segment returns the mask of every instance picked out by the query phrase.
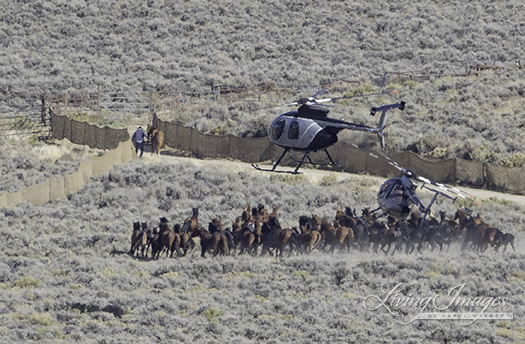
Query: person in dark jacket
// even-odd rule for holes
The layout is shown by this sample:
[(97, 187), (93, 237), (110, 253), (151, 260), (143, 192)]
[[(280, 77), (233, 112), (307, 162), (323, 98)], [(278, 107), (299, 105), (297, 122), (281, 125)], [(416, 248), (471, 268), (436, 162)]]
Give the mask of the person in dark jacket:
[(146, 138), (147, 137), (145, 132), (144, 131), (141, 126), (139, 126), (132, 136), (132, 141), (134, 145), (136, 154), (138, 154), (138, 150), (140, 149), (140, 157), (142, 157), (144, 150), (144, 146)]

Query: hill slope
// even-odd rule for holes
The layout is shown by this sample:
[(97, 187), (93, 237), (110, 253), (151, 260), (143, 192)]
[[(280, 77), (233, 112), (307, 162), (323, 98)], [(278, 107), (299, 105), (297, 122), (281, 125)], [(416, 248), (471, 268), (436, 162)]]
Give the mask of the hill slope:
[[(65, 91), (100, 89), (102, 93), (172, 90), (207, 90), (215, 84), (254, 86), (259, 84), (295, 87), (306, 84), (344, 83), (350, 88), (391, 87), (402, 91), (401, 95), (408, 103), (406, 114), (390, 122), (390, 150), (409, 150), (438, 157), (460, 157), (515, 166), (523, 166), (525, 149), (524, 118), (525, 70), (515, 70), (515, 60), (520, 59), (525, 45), (524, 3), (472, 2), (399, 1), (394, 4), (387, 1), (272, 1), (261, 3), (246, 0), (217, 2), (206, 0), (175, 2), (160, 1), (138, 2), (129, 0), (96, 2), (51, 0), (6, 2), (0, 15), (0, 56), (4, 62), (0, 66), (0, 101), (7, 103), (6, 111), (21, 112), (29, 101), (34, 107), (31, 111), (39, 113), (40, 97)], [(175, 118), (205, 131), (222, 131), (237, 134), (265, 133), (261, 114), (246, 113), (248, 108), (228, 104), (200, 109), (191, 108), (171, 114)], [(386, 74), (415, 70), (444, 73), (450, 77), (397, 85), (384, 85)], [(480, 77), (454, 78), (451, 73), (464, 72), (477, 64), (505, 66), (498, 73), (488, 72)], [(342, 113), (349, 119), (388, 99), (374, 99), (351, 107)]]
[[(374, 204), (378, 181), (357, 176), (338, 174), (336, 178), (329, 174), (311, 182), (309, 173), (294, 177), (257, 172), (248, 166), (224, 162), (193, 160), (163, 156), (159, 159), (136, 160), (90, 180), (77, 194), (37, 207), (26, 204), (0, 210), (0, 235), (7, 239), (0, 242), (0, 289), (5, 296), (0, 331), (4, 339), (14, 343), (40, 340), (56, 343), (79, 341), (90, 343), (112, 340), (117, 342), (150, 341), (162, 342), (223, 343), (357, 342), (370, 341), (381, 343), (441, 343), (446, 342), (510, 343), (523, 338), (524, 319), (523, 206), (491, 200), (477, 209), (488, 222), (516, 234), (516, 252), (495, 253), (490, 249), (482, 253), (460, 250), (458, 243), (447, 250), (408, 255), (398, 252), (394, 256), (354, 249), (329, 254), (319, 249), (310, 254), (280, 258), (243, 255), (201, 258), (198, 248), (187, 256), (173, 259), (143, 260), (128, 256), (132, 221), (143, 221), (154, 227), (163, 215), (173, 224), (182, 222), (195, 206), (200, 206), (199, 223), (205, 226), (217, 216), (228, 228), (247, 203), (279, 206), (280, 222), (286, 227), (298, 224), (298, 216), (314, 213), (332, 220), (337, 208), (347, 205), (359, 209)], [(407, 286), (398, 296), (445, 297), (450, 290), (464, 284), (460, 297), (506, 298), (507, 304), (487, 307), (486, 312), (511, 312), (515, 320), (479, 320), (471, 324), (456, 320), (425, 320), (406, 325), (422, 308), (403, 305), (393, 307), (403, 315), (396, 317), (383, 308), (373, 310), (371, 294), (381, 296), (399, 282)], [(451, 216), (455, 207), (449, 202), (440, 200), (433, 206)], [(445, 311), (480, 312), (479, 307), (460, 306)]]
[(521, 57), (525, 40), (525, 29), (520, 17), (525, 5), (520, 3), (484, 3), (419, 1), (416, 5), (411, 1), (390, 2), (340, 1), (272, 1), (261, 3), (250, 1), (220, 1), (202, 0), (182, 2), (163, 2), (105, 1), (98, 4), (78, 0), (69, 2), (55, 1), (10, 2), (4, 5), (0, 30), (3, 57), (9, 62), (1, 66), (2, 93), (7, 96), (10, 91), (21, 92), (24, 85), (30, 88), (26, 92), (103, 87), (111, 90), (138, 89), (152, 90), (168, 87), (200, 87), (217, 83), (252, 85), (267, 82), (282, 84), (286, 82), (315, 84), (327, 80), (352, 78), (406, 70), (458, 68), (479, 64), (511, 66)]

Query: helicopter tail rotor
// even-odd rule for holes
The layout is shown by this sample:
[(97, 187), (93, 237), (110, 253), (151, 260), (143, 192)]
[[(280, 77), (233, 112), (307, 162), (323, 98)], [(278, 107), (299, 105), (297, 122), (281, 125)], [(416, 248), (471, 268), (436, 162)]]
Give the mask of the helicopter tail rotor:
[(380, 143), (381, 147), (384, 151), (385, 148), (385, 145), (384, 130), (386, 126), (387, 115), (385, 110), (382, 114), (380, 120), (377, 127), (377, 133)]
[(400, 103), (387, 105), (382, 106), (377, 108), (375, 107), (371, 109), (370, 115), (374, 116), (377, 112), (382, 111), (381, 116), (377, 128), (377, 133), (380, 143), (382, 149), (385, 149), (384, 130), (386, 126), (387, 115), (387, 111), (391, 109), (397, 109), (404, 110), (405, 102), (401, 101)]

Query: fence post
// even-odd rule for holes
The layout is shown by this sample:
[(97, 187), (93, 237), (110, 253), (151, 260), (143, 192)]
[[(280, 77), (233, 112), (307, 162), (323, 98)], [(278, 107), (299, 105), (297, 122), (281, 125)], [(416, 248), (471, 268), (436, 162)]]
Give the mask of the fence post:
[(152, 116), (154, 106), (153, 105), (153, 91), (150, 91), (149, 94), (149, 116), (148, 120), (150, 120), (153, 124), (154, 118)]
[(45, 104), (46, 104), (45, 100), (45, 96), (42, 96), (41, 99), (41, 120), (44, 127), (46, 127), (46, 123)]
[(100, 85), (98, 85), (97, 90), (97, 116), (99, 119), (101, 115), (100, 112)]
[(68, 100), (68, 95), (67, 91), (64, 95), (64, 113), (67, 117)]

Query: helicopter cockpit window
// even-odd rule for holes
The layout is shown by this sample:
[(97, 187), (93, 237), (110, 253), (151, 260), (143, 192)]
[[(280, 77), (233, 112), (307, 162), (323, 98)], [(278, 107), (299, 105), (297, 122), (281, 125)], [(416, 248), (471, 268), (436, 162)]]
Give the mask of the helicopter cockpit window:
[(298, 121), (294, 121), (290, 124), (288, 132), (288, 138), (291, 140), (295, 140), (299, 138), (299, 125)]
[(280, 139), (281, 135), (282, 136), (284, 129), (286, 121), (283, 119), (278, 121), (272, 126), (271, 134), (273, 139), (276, 140)]

